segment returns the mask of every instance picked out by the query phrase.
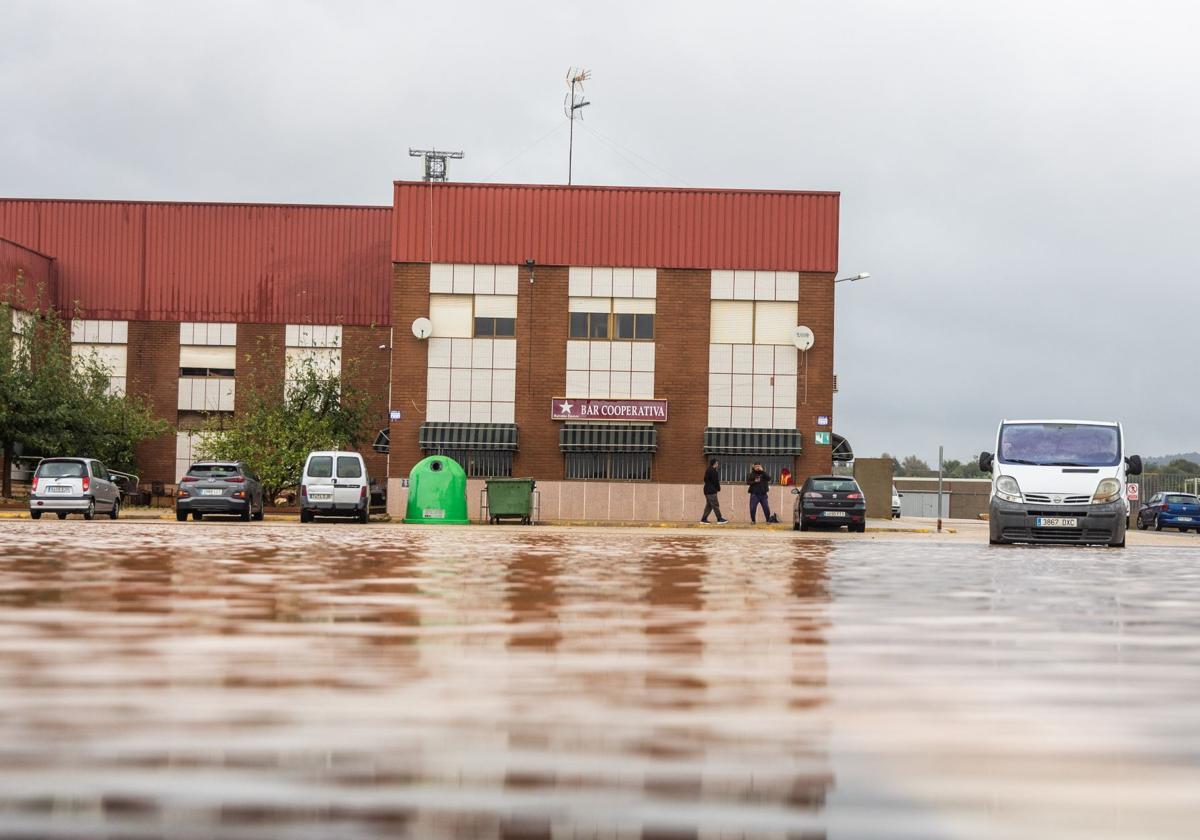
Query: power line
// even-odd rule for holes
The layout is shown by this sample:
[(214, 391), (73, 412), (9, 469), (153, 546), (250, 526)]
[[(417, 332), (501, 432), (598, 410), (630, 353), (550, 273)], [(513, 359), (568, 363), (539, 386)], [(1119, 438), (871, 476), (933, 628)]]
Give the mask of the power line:
[(487, 181), (509, 165), (540, 144), (554, 134), (564, 128), (563, 124), (556, 124), (536, 140), (522, 149), (506, 161), (480, 180)]
[[(582, 127), (597, 138), (607, 143), (620, 153), (624, 152), (634, 156), (658, 170), (673, 180), (686, 186), (692, 186), (689, 182), (646, 157), (606, 136), (587, 125), (581, 123)], [(622, 155), (624, 159), (648, 177), (654, 177), (639, 167), (632, 161)]]

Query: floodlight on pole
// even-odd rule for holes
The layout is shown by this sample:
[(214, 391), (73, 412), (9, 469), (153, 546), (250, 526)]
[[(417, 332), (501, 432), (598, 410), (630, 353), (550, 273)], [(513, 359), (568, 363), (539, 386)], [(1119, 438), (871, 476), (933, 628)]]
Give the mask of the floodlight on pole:
[(872, 275), (868, 272), (863, 272), (856, 275), (848, 277), (835, 279), (833, 283), (852, 282), (868, 278)]

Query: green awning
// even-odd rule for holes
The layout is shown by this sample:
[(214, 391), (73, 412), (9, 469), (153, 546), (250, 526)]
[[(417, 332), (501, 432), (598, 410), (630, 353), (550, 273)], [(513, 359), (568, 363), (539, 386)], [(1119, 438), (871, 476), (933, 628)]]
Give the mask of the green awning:
[(593, 423), (581, 423), (565, 422), (559, 431), (560, 451), (652, 452), (656, 451), (656, 442), (657, 430), (654, 424)]
[(710, 427), (705, 430), (703, 450), (705, 454), (726, 455), (797, 455), (802, 452), (801, 433), (795, 429), (729, 428)]
[(838, 462), (849, 462), (854, 460), (854, 455), (851, 447), (848, 441), (842, 436), (835, 433), (831, 433), (832, 447), (832, 460)]
[(518, 428), (516, 424), (429, 422), (422, 425), (419, 432), (419, 446), (425, 451), (458, 450), (501, 450), (514, 451), (518, 449)]

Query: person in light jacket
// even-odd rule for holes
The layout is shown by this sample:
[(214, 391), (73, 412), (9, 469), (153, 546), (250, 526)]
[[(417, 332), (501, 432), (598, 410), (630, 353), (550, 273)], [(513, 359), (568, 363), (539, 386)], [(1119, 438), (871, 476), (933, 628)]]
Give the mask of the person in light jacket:
[(719, 502), (720, 482), (718, 470), (719, 462), (717, 458), (711, 458), (704, 474), (703, 492), (706, 502), (700, 522), (704, 524), (709, 524), (708, 518), (711, 513), (715, 513), (717, 518), (717, 525), (727, 523), (721, 512)]
[(750, 518), (752, 523), (756, 523), (756, 510), (761, 507), (765, 522), (771, 522), (771, 516), (768, 497), (770, 483), (770, 477), (765, 471), (760, 463), (755, 463), (748, 479), (748, 491), (750, 499)]

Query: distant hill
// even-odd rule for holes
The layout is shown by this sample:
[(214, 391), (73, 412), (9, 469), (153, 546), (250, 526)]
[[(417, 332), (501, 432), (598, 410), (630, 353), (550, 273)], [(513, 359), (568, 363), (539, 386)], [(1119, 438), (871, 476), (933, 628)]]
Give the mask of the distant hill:
[(1161, 456), (1148, 456), (1143, 459), (1145, 463), (1152, 464), (1166, 464), (1178, 459), (1184, 459), (1189, 460), (1195, 463), (1200, 463), (1200, 452), (1192, 452), (1165, 455)]

